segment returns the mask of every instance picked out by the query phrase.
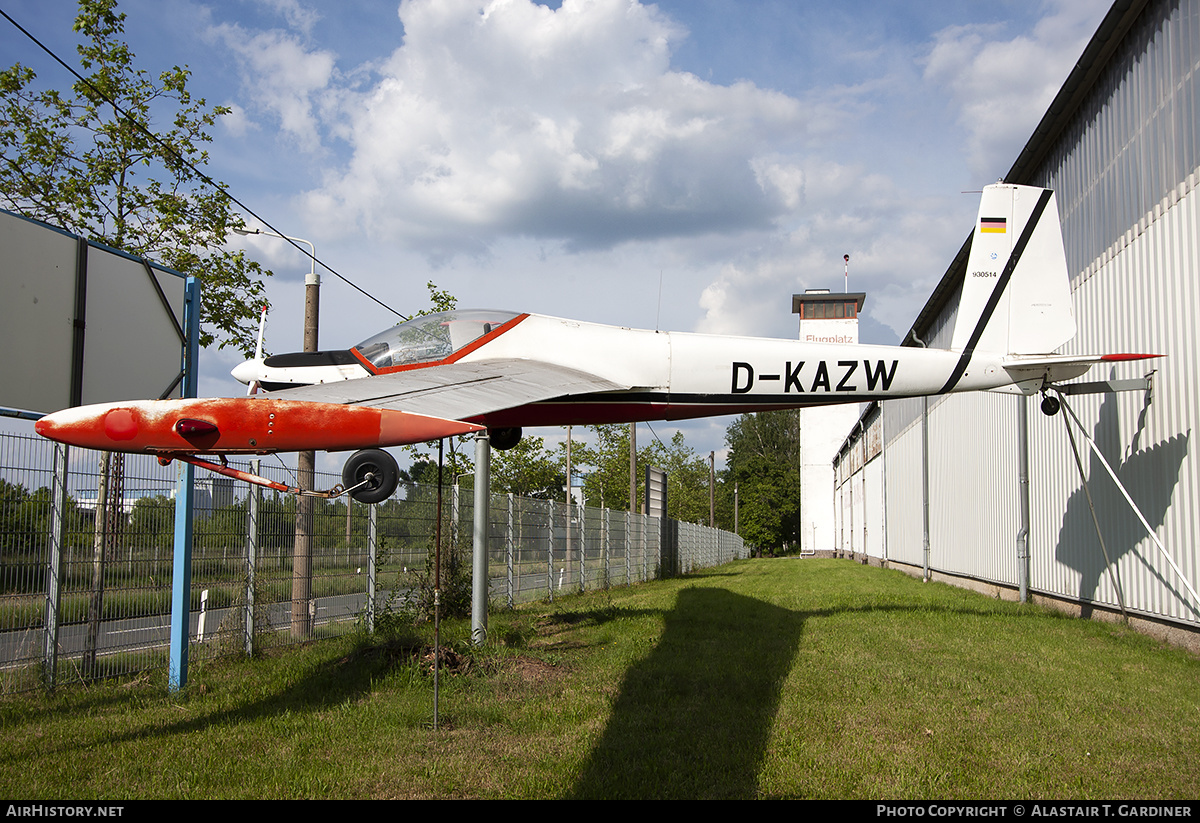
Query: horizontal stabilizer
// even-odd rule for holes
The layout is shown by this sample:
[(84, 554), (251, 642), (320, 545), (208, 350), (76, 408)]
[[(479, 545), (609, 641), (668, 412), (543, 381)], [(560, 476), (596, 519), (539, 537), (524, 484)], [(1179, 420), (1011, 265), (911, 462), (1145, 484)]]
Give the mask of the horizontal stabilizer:
[(1163, 355), (1135, 353), (1115, 353), (1117, 354), (1090, 355), (1010, 356), (1004, 360), (1003, 367), (1013, 381), (1013, 385), (1005, 386), (992, 390), (1004, 393), (1032, 394), (1042, 390), (1048, 386), (1081, 376), (1096, 364), (1104, 362), (1119, 362), (1157, 358)]

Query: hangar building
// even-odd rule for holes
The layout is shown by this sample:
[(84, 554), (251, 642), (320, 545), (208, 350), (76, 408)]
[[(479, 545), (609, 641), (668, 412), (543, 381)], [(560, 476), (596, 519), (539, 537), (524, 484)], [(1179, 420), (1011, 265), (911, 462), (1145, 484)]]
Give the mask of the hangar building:
[[(1116, 0), (1004, 181), (1052, 188), (1057, 194), (1078, 331), (1063, 353), (1154, 352), (1166, 358), (1096, 367), (1077, 382), (1113, 381), (1112, 390), (1067, 395), (1065, 409), (1052, 418), (1039, 411), (1039, 400), (984, 392), (887, 402), (867, 406), (834, 460), (837, 552), (1001, 594), (1054, 602), (1083, 614), (1121, 614), (1189, 645), (1200, 645), (1200, 549), (1200, 294), (1200, 0)], [(947, 348), (968, 256), (965, 243), (911, 328), (903, 344)], [(1145, 527), (1094, 451), (1105, 457), (1151, 529)], [(1068, 434), (1071, 411), (1081, 423)]]

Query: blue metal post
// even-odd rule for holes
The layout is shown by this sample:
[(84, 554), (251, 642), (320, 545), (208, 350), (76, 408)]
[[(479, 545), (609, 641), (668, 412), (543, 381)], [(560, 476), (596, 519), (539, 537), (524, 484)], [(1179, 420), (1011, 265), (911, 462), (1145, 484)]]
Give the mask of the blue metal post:
[[(186, 686), (190, 629), (191, 553), (192, 545), (194, 466), (180, 461), (177, 465), (178, 469), (175, 503), (175, 523), (170, 630), (169, 685), (172, 692)], [(182, 393), (184, 397), (196, 397), (198, 389), (199, 321), (201, 288), (199, 280), (189, 276), (186, 281), (183, 325), (187, 338), (184, 345)]]

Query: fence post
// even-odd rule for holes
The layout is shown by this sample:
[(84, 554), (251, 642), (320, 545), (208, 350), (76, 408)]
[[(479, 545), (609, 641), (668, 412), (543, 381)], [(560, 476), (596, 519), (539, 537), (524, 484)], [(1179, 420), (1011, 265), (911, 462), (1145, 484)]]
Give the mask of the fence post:
[(377, 569), (378, 539), (378, 504), (369, 504), (368, 509), (368, 556), (367, 560), (368, 570), (366, 616), (368, 632), (374, 633), (375, 628), (375, 621)]
[[(246, 581), (244, 615), (244, 648), (247, 656), (253, 656), (255, 590), (257, 551), (259, 537), (258, 530), (261, 495), (261, 486), (250, 484), (248, 495), (248, 513), (246, 555)], [(256, 458), (250, 461), (250, 471), (257, 475), (261, 475), (261, 460)]]
[(611, 569), (610, 564), (611, 558), (610, 533), (609, 510), (605, 507), (602, 512), (602, 543), (604, 574), (604, 588), (609, 588), (611, 583)]
[(553, 500), (547, 501), (548, 513), (547, 563), (547, 595), (549, 600), (553, 602), (553, 559), (554, 537), (554, 508), (555, 504)]
[(514, 559), (515, 537), (514, 508), (514, 495), (510, 492), (507, 496), (507, 525), (505, 543), (507, 574), (507, 605), (510, 609), (514, 607), (515, 602), (514, 581)]
[(47, 581), (47, 596), (44, 620), (43, 681), (47, 690), (53, 690), (56, 682), (58, 622), (61, 590), (62, 554), (66, 530), (65, 518), (68, 454), (68, 447), (55, 443), (52, 483), (52, 502), (49, 539), (49, 575)]
[[(586, 510), (583, 506), (575, 505), (579, 526), (578, 556), (579, 592), (584, 592), (586, 588), (586, 569), (585, 565), (586, 551), (586, 530), (585, 526), (586, 514)], [(570, 520), (571, 501), (569, 499), (568, 504), (568, 520)]]

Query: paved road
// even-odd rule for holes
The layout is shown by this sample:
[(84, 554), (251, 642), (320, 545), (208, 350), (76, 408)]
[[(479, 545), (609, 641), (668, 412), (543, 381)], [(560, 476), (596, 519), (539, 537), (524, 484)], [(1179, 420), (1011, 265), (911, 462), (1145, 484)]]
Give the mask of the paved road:
[[(105, 654), (167, 648), (170, 640), (169, 613), (145, 617), (103, 621), (97, 641), (97, 654)], [(41, 659), (43, 636), (42, 628), (0, 631), (0, 669), (36, 663)], [(316, 598), (316, 626), (356, 620), (365, 607), (366, 595), (361, 593)], [(80, 657), (86, 644), (87, 624), (70, 624), (59, 626), (58, 644), (60, 657)], [(272, 603), (259, 610), (258, 619), (267, 623), (256, 627), (256, 632), (288, 630), (291, 623), (291, 603)], [(517, 602), (542, 598), (546, 592), (546, 573), (523, 574), (518, 581)], [(211, 641), (232, 609), (211, 609), (204, 614), (204, 639)], [(557, 568), (553, 578), (555, 595), (576, 592), (575, 569)], [(506, 598), (507, 582), (506, 572), (492, 575), (491, 595), (502, 602)], [(190, 638), (194, 642), (199, 639), (201, 611), (193, 611), (190, 616)], [(381, 608), (391, 592), (381, 592), (376, 598)]]
[[(103, 621), (97, 639), (97, 654), (104, 654), (166, 648), (170, 640), (169, 614), (146, 617)], [(0, 632), (0, 669), (40, 661), (44, 632), (40, 628)], [(361, 593), (316, 598), (316, 626), (355, 620), (365, 607), (366, 595)], [(232, 610), (227, 608), (191, 612), (189, 633), (193, 642), (199, 640), (200, 622), (204, 617), (204, 639), (211, 640)], [(82, 654), (86, 642), (87, 624), (60, 625), (58, 636), (59, 655), (74, 658)], [(256, 631), (285, 630), (291, 625), (291, 603), (272, 603), (259, 610), (258, 619), (267, 623), (256, 627)], [(383, 604), (391, 593), (380, 593), (376, 601)]]

